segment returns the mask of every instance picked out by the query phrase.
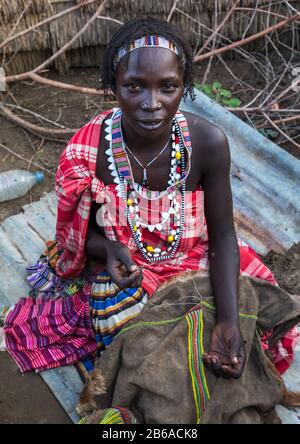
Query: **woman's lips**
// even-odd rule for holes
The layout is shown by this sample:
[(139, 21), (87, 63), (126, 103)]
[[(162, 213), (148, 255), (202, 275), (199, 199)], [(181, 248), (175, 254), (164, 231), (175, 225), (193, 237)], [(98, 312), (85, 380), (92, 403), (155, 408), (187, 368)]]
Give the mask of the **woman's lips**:
[(145, 129), (152, 130), (154, 130), (158, 128), (163, 124), (163, 120), (159, 120), (155, 119), (156, 120), (140, 120), (138, 121), (141, 126)]

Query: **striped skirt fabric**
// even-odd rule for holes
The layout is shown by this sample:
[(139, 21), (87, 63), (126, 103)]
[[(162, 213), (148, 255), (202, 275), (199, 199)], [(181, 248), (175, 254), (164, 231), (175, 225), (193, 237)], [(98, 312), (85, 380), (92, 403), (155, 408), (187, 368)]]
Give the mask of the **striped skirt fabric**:
[(131, 288), (120, 290), (106, 272), (101, 272), (94, 277), (91, 287), (89, 302), (91, 316), (97, 344), (97, 352), (92, 356), (82, 360), (76, 366), (82, 379), (86, 380), (88, 373), (92, 371), (94, 367), (94, 361), (95, 357), (100, 355), (111, 342), (116, 335), (130, 319), (132, 319), (140, 313), (148, 299), (148, 295), (142, 287), (136, 288)]
[(45, 301), (41, 299), (27, 298), (21, 298), (11, 311), (7, 314), (4, 327), (6, 348), (15, 360), (22, 372), (34, 370), (40, 371), (74, 363), (87, 356), (96, 353), (96, 344), (88, 304), (88, 295), (83, 291), (79, 291), (75, 296)]
[(100, 355), (112, 341), (114, 337), (128, 321), (139, 314), (148, 300), (148, 295), (142, 287), (136, 288), (120, 289), (111, 279), (105, 271), (93, 271), (89, 267), (76, 279), (66, 280), (56, 276), (54, 266), (60, 254), (56, 242), (48, 242), (46, 251), (35, 264), (27, 267), (27, 279), (32, 288), (29, 298), (21, 298), (9, 312), (5, 319), (4, 325), (6, 350), (12, 355), (22, 372), (33, 371), (40, 371), (64, 365), (75, 364), (80, 375), (85, 382), (89, 372), (93, 370), (95, 358)]

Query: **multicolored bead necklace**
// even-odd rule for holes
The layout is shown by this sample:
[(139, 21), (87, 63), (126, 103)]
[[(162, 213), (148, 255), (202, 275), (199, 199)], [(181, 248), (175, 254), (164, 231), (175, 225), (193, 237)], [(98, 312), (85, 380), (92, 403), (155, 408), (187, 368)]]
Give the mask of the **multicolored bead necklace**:
[[(152, 191), (134, 183), (130, 162), (127, 156), (122, 135), (121, 122), (121, 111), (117, 109), (111, 119), (111, 148), (109, 151), (114, 160), (115, 170), (112, 174), (118, 174), (119, 184), (119, 190), (126, 206), (126, 214), (129, 226), (136, 244), (141, 253), (146, 260), (150, 262), (154, 262), (169, 259), (173, 257), (178, 247), (182, 233), (184, 221), (185, 199), (185, 182), (186, 172), (185, 145), (182, 138), (181, 129), (176, 119), (174, 116), (172, 127), (172, 145), (170, 175), (167, 189), (162, 192)], [(145, 198), (145, 192), (150, 200), (157, 200), (165, 194), (170, 201), (170, 205), (169, 209), (166, 213), (162, 213), (162, 220), (154, 225), (146, 224), (140, 218), (139, 201), (138, 194)], [(142, 228), (148, 229), (149, 233), (155, 230), (162, 231), (163, 225), (170, 219), (171, 226), (164, 246), (146, 244), (143, 240)], [(181, 201), (181, 205), (176, 199), (176, 192), (180, 191)]]

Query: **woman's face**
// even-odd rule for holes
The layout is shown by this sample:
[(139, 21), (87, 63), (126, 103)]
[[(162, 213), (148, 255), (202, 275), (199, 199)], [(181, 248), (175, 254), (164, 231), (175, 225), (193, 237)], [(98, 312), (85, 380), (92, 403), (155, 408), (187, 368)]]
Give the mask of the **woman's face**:
[(184, 88), (183, 79), (183, 68), (175, 53), (165, 48), (141, 48), (130, 53), (127, 66), (121, 62), (117, 65), (116, 76), (116, 97), (122, 112), (122, 120), (124, 129), (144, 138), (155, 138), (170, 130), (170, 125), (173, 117), (178, 109), (183, 93)]

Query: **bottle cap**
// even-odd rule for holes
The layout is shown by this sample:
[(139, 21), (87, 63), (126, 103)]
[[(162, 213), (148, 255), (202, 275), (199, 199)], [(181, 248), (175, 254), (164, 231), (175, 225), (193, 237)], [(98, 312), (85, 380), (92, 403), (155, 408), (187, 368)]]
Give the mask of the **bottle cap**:
[(44, 173), (42, 172), (36, 172), (35, 175), (36, 178), (38, 183), (42, 182), (44, 179)]

